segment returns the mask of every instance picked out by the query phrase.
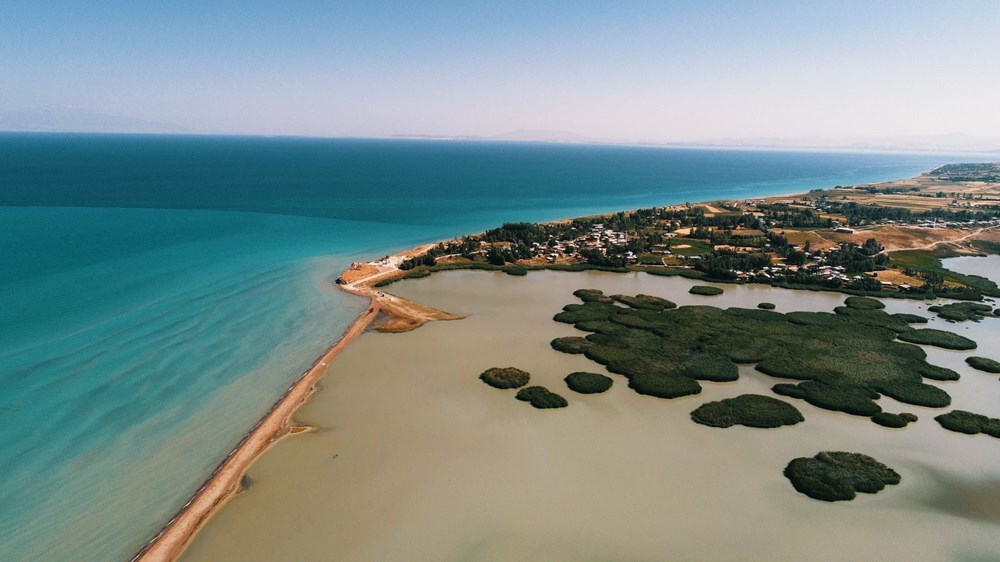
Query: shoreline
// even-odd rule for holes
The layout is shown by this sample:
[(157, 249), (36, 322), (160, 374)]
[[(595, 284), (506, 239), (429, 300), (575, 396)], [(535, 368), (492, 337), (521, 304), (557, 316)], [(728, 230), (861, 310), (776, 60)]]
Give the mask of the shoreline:
[(242, 479), (254, 462), (272, 446), (288, 436), (302, 432), (294, 430), (292, 419), (294, 414), (317, 389), (317, 383), (325, 375), (328, 363), (370, 326), (377, 317), (381, 309), (376, 299), (372, 298), (366, 310), (354, 320), (345, 333), (296, 380), (254, 427), (250, 429), (189, 500), (159, 532), (129, 560), (136, 562), (171, 561), (179, 557), (208, 520), (239, 492)]
[[(256, 460), (272, 446), (286, 437), (305, 431), (295, 431), (292, 419), (296, 411), (305, 404), (317, 389), (317, 383), (326, 373), (328, 363), (370, 326), (384, 332), (403, 332), (413, 330), (431, 320), (457, 320), (465, 317), (447, 313), (397, 296), (389, 295), (374, 286), (380, 280), (395, 278), (405, 272), (399, 266), (404, 260), (424, 254), (437, 243), (419, 245), (375, 261), (354, 264), (342, 273), (336, 284), (337, 288), (369, 300), (368, 308), (355, 319), (343, 335), (298, 378), (216, 468), (193, 496), (130, 561), (176, 561), (209, 519), (240, 491), (241, 480)], [(539, 224), (553, 224), (584, 218), (609, 216), (622, 211), (610, 211), (605, 213), (547, 221)], [(806, 196), (807, 192), (764, 196), (751, 198), (764, 200)], [(708, 204), (726, 199), (716, 199), (689, 205)], [(379, 319), (380, 313), (388, 314), (388, 319)], [(942, 242), (938, 241), (928, 245), (932, 247)], [(449, 242), (458, 238), (451, 238), (440, 242)]]

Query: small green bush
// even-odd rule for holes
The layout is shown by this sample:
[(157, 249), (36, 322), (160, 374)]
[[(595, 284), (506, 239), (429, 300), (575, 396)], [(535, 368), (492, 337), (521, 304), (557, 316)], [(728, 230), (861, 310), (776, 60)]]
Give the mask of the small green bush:
[(899, 333), (898, 338), (903, 341), (911, 343), (926, 345), (930, 345), (947, 349), (960, 350), (967, 350), (974, 349), (978, 346), (974, 341), (954, 333), (935, 329), (915, 329), (910, 331)]
[(885, 304), (882, 302), (872, 298), (856, 296), (852, 296), (845, 299), (845, 305), (851, 308), (865, 310), (879, 310), (885, 308)]
[(504, 389), (518, 388), (527, 384), (530, 378), (530, 374), (514, 367), (505, 367), (503, 368), (496, 367), (485, 370), (479, 377), (485, 383), (495, 388)]
[(871, 419), (874, 423), (890, 428), (904, 428), (911, 422), (911, 418), (917, 418), (912, 414), (897, 414), (884, 412), (880, 412), (872, 416)]
[(534, 407), (540, 409), (563, 408), (569, 405), (567, 400), (561, 396), (552, 392), (545, 388), (540, 386), (532, 386), (523, 388), (515, 395), (518, 400), (529, 402)]
[(591, 344), (585, 338), (576, 336), (556, 338), (550, 342), (551, 347), (557, 351), (570, 354), (583, 354)]
[(857, 492), (868, 493), (876, 493), (888, 485), (898, 484), (902, 479), (897, 472), (869, 456), (857, 453), (837, 452), (821, 452), (811, 458), (801, 457), (793, 460), (785, 467), (784, 474), (791, 482), (796, 490), (812, 498), (829, 502), (855, 499)]
[(528, 271), (526, 267), (514, 264), (507, 264), (502, 267), (502, 271), (508, 275), (517, 276), (526, 276)]
[(993, 418), (961, 410), (956, 410), (951, 412), (937, 416), (934, 419), (943, 427), (948, 430), (972, 435), (980, 433), (984, 433), (996, 438), (1000, 438), (1000, 419)]
[(880, 397), (877, 393), (863, 387), (848, 385), (833, 385), (820, 381), (810, 380), (797, 385), (787, 384), (777, 384), (771, 388), (777, 394), (795, 398), (801, 398), (818, 407), (868, 417), (872, 416), (881, 411), (881, 407), (872, 401)]
[(772, 303), (766, 302), (762, 302), (757, 305), (758, 309), (769, 310), (774, 310), (776, 307), (776, 305)]
[(930, 364), (926, 364), (918, 368), (919, 374), (925, 378), (933, 380), (944, 381), (956, 381), (960, 379), (960, 375), (956, 371), (946, 368)]
[(694, 410), (691, 414), (693, 421), (705, 425), (726, 428), (737, 424), (757, 428), (774, 428), (787, 425), (793, 425), (804, 421), (802, 414), (792, 404), (766, 396), (751, 394), (746, 394), (734, 398), (706, 403)]
[(1000, 373), (1000, 362), (989, 358), (976, 356), (966, 357), (966, 363), (978, 370), (990, 373)]
[(928, 319), (922, 316), (906, 313), (897, 313), (890, 315), (894, 318), (902, 322), (909, 324), (919, 323), (924, 324), (928, 323)]
[(702, 388), (698, 382), (688, 377), (676, 375), (660, 375), (641, 373), (629, 377), (629, 387), (638, 393), (668, 399), (701, 393)]
[(720, 288), (712, 286), (699, 285), (695, 285), (689, 289), (689, 293), (692, 294), (707, 296), (713, 296), (723, 294), (724, 290)]
[(946, 320), (959, 322), (970, 320), (978, 322), (984, 319), (988, 315), (992, 314), (993, 310), (990, 305), (974, 302), (961, 302), (942, 305), (929, 306), (928, 310), (935, 313), (940, 317)]
[(583, 394), (589, 394), (602, 393), (611, 388), (613, 381), (611, 378), (601, 374), (586, 372), (575, 372), (566, 376), (564, 380), (569, 388), (575, 392)]
[(603, 291), (595, 289), (581, 289), (574, 291), (573, 295), (577, 297), (584, 302), (593, 302), (610, 303), (614, 301), (611, 298), (603, 294)]
[(622, 295), (613, 295), (611, 298), (628, 306), (635, 309), (642, 309), (659, 311), (662, 310), (676, 308), (677, 305), (673, 302), (663, 298), (659, 297), (641, 294), (634, 296)]

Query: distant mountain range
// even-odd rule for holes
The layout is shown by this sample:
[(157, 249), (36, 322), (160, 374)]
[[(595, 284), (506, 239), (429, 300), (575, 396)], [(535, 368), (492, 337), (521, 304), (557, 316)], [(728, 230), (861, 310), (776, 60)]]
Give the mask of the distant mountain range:
[(570, 132), (528, 129), (518, 130), (491, 136), (457, 135), (453, 136), (410, 134), (393, 136), (397, 138), (456, 140), (503, 141), (596, 144), (612, 144), (681, 147), (733, 148), (790, 150), (795, 149), (826, 150), (892, 151), (979, 153), (994, 155), (1000, 154), (1000, 137), (982, 137), (959, 134), (916, 136), (839, 137), (776, 137), (703, 139), (688, 141), (662, 141), (610, 139), (586, 136)]
[(0, 131), (49, 132), (86, 132), (109, 133), (188, 133), (195, 132), (172, 124), (149, 121), (128, 117), (107, 114), (71, 106), (45, 106), (41, 107), (0, 112)]

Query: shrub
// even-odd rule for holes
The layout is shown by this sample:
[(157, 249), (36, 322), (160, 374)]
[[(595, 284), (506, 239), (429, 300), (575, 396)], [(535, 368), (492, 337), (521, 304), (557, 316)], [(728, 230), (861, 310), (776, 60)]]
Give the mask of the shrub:
[(953, 321), (964, 321), (971, 320), (977, 322), (985, 318), (986, 315), (991, 315), (993, 311), (992, 306), (975, 302), (961, 302), (942, 305), (929, 306), (928, 310), (935, 313), (940, 317), (946, 320)]
[(580, 354), (584, 353), (590, 344), (585, 338), (574, 336), (558, 338), (550, 343), (551, 347), (557, 351), (572, 354)]
[(972, 435), (980, 433), (984, 433), (996, 438), (1000, 438), (1000, 419), (993, 418), (961, 410), (956, 410), (951, 412), (937, 416), (934, 419), (943, 427), (948, 430)]
[(611, 388), (613, 381), (611, 378), (601, 374), (586, 372), (575, 372), (566, 376), (564, 380), (570, 390), (583, 394), (589, 394), (602, 393)]
[(857, 386), (828, 384), (821, 381), (806, 381), (797, 385), (787, 384), (778, 384), (771, 388), (777, 394), (795, 398), (805, 399), (809, 403), (821, 408), (869, 417), (881, 411), (881, 407), (872, 400), (879, 398), (878, 394), (868, 389)]
[(682, 374), (693, 379), (721, 382), (736, 381), (739, 376), (738, 368), (731, 360), (723, 356), (711, 354), (696, 354), (684, 361)]
[(955, 381), (959, 380), (960, 376), (956, 371), (946, 368), (930, 364), (926, 364), (918, 368), (918, 373), (925, 378), (941, 381)]
[(845, 299), (845, 305), (851, 308), (865, 310), (879, 310), (885, 308), (885, 304), (873, 298), (857, 296), (852, 296)]
[(523, 276), (527, 275), (527, 268), (523, 266), (514, 264), (507, 264), (502, 267), (502, 271), (507, 274), (514, 276)]
[(902, 479), (897, 472), (869, 456), (857, 453), (837, 452), (821, 452), (811, 458), (801, 457), (793, 460), (785, 467), (784, 474), (791, 482), (796, 490), (815, 499), (830, 502), (855, 499), (857, 492), (868, 493), (876, 493), (888, 485), (898, 484)]
[(653, 396), (661, 398), (673, 398), (700, 393), (702, 389), (699, 383), (691, 378), (675, 375), (656, 375), (643, 373), (629, 377), (629, 387), (640, 394)]
[(1000, 362), (989, 358), (976, 356), (966, 357), (966, 363), (976, 369), (990, 373), (1000, 373)]
[(723, 294), (724, 290), (720, 288), (711, 286), (700, 285), (696, 285), (689, 288), (689, 293), (692, 294), (707, 296), (713, 296)]
[(794, 406), (783, 401), (766, 396), (751, 394), (746, 394), (734, 398), (706, 403), (694, 410), (691, 414), (692, 419), (696, 422), (704, 425), (727, 428), (737, 424), (757, 428), (772, 428), (788, 425), (793, 425), (805, 420), (802, 415)]
[(673, 302), (666, 299), (654, 296), (640, 294), (633, 297), (626, 295), (613, 295), (611, 298), (628, 306), (634, 309), (643, 309), (660, 311), (661, 310), (676, 308), (677, 305)]
[(613, 302), (611, 298), (603, 294), (603, 291), (595, 289), (579, 289), (572, 294), (584, 302), (596, 302), (609, 303)]
[(908, 324), (919, 323), (927, 323), (928, 319), (922, 316), (906, 313), (896, 313), (891, 315), (894, 318), (900, 321)]
[(540, 409), (563, 408), (569, 405), (567, 400), (561, 396), (552, 392), (541, 386), (533, 386), (523, 388), (515, 395), (518, 400), (529, 402), (534, 407)]
[(496, 367), (485, 370), (479, 377), (485, 383), (495, 388), (504, 389), (518, 388), (527, 384), (530, 378), (530, 374), (514, 367), (507, 367), (501, 368)]
[(930, 345), (947, 349), (960, 350), (967, 350), (974, 349), (978, 346), (974, 341), (951, 332), (933, 329), (917, 329), (901, 333), (897, 336), (900, 340), (917, 344)]
[(916, 421), (916, 417), (912, 414), (897, 414), (884, 412), (880, 412), (872, 416), (871, 418), (874, 423), (890, 428), (902, 428), (907, 426), (912, 421)]
[(766, 302), (762, 302), (757, 305), (758, 309), (769, 310), (774, 310), (776, 307), (776, 305), (772, 303)]

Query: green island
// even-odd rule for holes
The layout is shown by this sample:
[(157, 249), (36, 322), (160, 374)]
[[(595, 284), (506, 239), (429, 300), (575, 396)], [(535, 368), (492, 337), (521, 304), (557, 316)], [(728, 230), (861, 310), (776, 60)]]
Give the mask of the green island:
[(709, 426), (726, 428), (736, 425), (741, 425), (756, 428), (773, 428), (789, 425), (793, 425), (804, 421), (802, 414), (795, 407), (788, 403), (771, 397), (753, 394), (746, 394), (737, 397), (703, 404), (691, 413), (691, 419), (697, 423)]
[(766, 302), (762, 302), (757, 305), (757, 308), (764, 310), (772, 310), (776, 309), (776, 305), (773, 303)]
[(1000, 419), (994, 418), (990, 418), (986, 416), (962, 410), (957, 410), (934, 417), (942, 427), (951, 431), (973, 435), (981, 433), (1000, 439)]
[[(926, 354), (922, 348), (895, 340), (899, 335), (930, 330), (915, 330), (904, 319), (874, 307), (866, 300), (852, 300), (833, 312), (796, 312), (784, 314), (770, 310), (689, 306), (659, 310), (620, 306), (621, 300), (612, 299), (595, 290), (582, 290), (575, 293), (584, 303), (567, 305), (553, 319), (573, 326), (589, 335), (558, 338), (550, 343), (557, 351), (580, 354), (629, 379), (629, 387), (639, 393), (665, 399), (700, 393), (700, 381), (733, 381), (739, 377), (737, 364), (755, 364), (755, 369), (768, 375), (802, 382), (776, 384), (772, 389), (778, 394), (801, 399), (822, 408), (868, 417), (882, 411), (876, 401), (882, 394), (909, 404), (938, 408), (950, 405), (950, 397), (943, 389), (923, 383), (923, 377), (952, 381), (958, 373), (926, 363)], [(942, 331), (953, 338), (965, 338)]]
[(528, 402), (534, 407), (538, 409), (542, 409), (563, 408), (568, 406), (567, 400), (563, 397), (541, 386), (531, 386), (520, 389), (515, 396), (519, 400)]
[(900, 484), (901, 478), (896, 471), (871, 457), (860, 453), (838, 452), (821, 452), (811, 458), (802, 457), (792, 460), (785, 468), (784, 475), (789, 479), (796, 490), (812, 498), (828, 502), (853, 500), (858, 492), (874, 494), (884, 489), (886, 485)]
[(699, 285), (694, 285), (689, 289), (689, 293), (691, 294), (707, 296), (712, 296), (719, 295), (723, 294), (724, 290), (720, 288), (711, 286)]
[(879, 412), (871, 417), (872, 421), (877, 424), (889, 428), (904, 428), (910, 423), (917, 421), (918, 417), (911, 413), (902, 413), (898, 414), (885, 412)]
[(972, 356), (965, 359), (966, 363), (978, 370), (990, 373), (1000, 373), (1000, 362), (989, 358), (977, 356)]
[(564, 380), (570, 390), (583, 394), (591, 394), (602, 393), (610, 389), (613, 383), (611, 378), (597, 373), (583, 372), (575, 372), (566, 376)]
[(970, 320), (978, 322), (982, 320), (987, 316), (994, 316), (993, 308), (989, 305), (975, 302), (959, 302), (942, 305), (929, 306), (928, 310), (935, 313), (941, 318), (950, 321), (957, 322)]
[(502, 389), (509, 389), (522, 387), (528, 383), (530, 378), (530, 374), (514, 367), (495, 367), (486, 370), (478, 377), (485, 383), (495, 388)]

